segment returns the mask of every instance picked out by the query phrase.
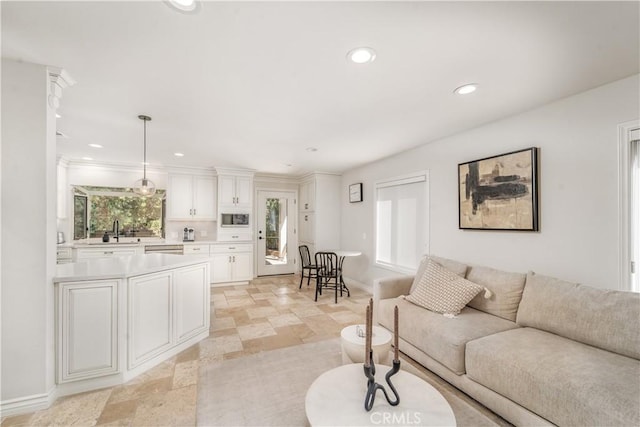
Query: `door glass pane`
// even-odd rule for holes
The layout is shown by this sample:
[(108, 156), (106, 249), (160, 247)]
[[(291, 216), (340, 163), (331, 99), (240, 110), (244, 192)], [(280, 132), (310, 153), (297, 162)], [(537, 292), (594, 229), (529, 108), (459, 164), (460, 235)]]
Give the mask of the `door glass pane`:
[(287, 232), (288, 212), (287, 199), (271, 198), (266, 198), (265, 235), (265, 243), (266, 247), (265, 254), (265, 265), (274, 265), (287, 264)]

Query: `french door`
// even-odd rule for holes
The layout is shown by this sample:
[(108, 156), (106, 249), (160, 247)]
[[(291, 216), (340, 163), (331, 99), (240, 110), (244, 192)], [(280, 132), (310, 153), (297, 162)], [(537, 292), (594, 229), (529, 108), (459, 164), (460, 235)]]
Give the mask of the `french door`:
[(297, 270), (295, 265), (297, 246), (297, 236), (295, 232), (296, 217), (295, 192), (273, 191), (258, 191), (257, 228), (257, 270), (258, 276), (285, 274), (292, 274)]

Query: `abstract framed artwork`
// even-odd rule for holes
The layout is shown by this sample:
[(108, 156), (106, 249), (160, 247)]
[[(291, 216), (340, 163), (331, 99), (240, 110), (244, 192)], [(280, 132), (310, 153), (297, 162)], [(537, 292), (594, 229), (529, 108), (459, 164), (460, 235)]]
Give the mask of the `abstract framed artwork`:
[(458, 164), (459, 229), (489, 230), (539, 231), (538, 212), (538, 180), (537, 147), (525, 149), (464, 163)]

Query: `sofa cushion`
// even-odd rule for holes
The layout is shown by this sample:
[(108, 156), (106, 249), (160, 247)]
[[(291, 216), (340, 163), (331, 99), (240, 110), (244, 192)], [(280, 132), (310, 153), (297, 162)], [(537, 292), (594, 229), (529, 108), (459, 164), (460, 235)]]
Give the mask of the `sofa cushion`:
[(640, 359), (640, 335), (639, 331), (640, 315), (640, 294), (636, 293), (599, 289), (564, 281), (530, 272), (527, 276), (526, 284), (517, 317), (517, 323), (522, 326), (528, 326), (543, 330), (600, 348), (638, 359)]
[(418, 284), (406, 298), (406, 300), (438, 313), (458, 314), (463, 307), (484, 289), (482, 287), (463, 278), (448, 270), (439, 264), (428, 259), (425, 271)]
[(448, 318), (406, 301), (403, 297), (381, 300), (378, 305), (377, 316), (379, 324), (393, 331), (393, 312), (396, 305), (399, 309), (399, 336), (404, 340), (425, 353), (459, 375), (465, 373), (465, 346), (468, 341), (484, 336), (518, 327), (515, 323), (466, 307), (454, 318)]
[(467, 264), (461, 263), (457, 261), (444, 258), (432, 255), (425, 255), (422, 259), (420, 264), (414, 277), (414, 280), (411, 286), (409, 293), (413, 291), (420, 279), (424, 274), (428, 262), (428, 260), (432, 260), (463, 278), (465, 277), (468, 268)]
[(546, 332), (530, 328), (520, 328), (470, 341), (466, 347), (466, 368), (468, 377), (557, 425), (589, 426), (640, 425), (640, 387), (638, 380), (640, 373), (640, 361), (596, 348)]
[(483, 294), (476, 296), (468, 305), (479, 310), (504, 318), (508, 320), (515, 321), (518, 308), (525, 285), (526, 275), (519, 273), (513, 273), (480, 266), (472, 266), (468, 271), (466, 278), (472, 282), (476, 283), (490, 290), (492, 294), (491, 298), (486, 298)]

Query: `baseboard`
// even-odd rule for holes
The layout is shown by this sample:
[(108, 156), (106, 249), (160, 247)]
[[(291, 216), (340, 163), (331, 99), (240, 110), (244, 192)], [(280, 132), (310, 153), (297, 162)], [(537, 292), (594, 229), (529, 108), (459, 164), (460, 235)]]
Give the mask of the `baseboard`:
[(3, 421), (6, 417), (34, 412), (49, 408), (56, 399), (57, 397), (57, 388), (53, 387), (48, 393), (44, 393), (12, 399), (5, 400), (0, 403), (0, 413)]
[(347, 286), (347, 287), (351, 288), (353, 287), (358, 288), (365, 291), (371, 295), (373, 291), (372, 287), (365, 284), (361, 282), (355, 280), (348, 277), (344, 277), (345, 282)]

